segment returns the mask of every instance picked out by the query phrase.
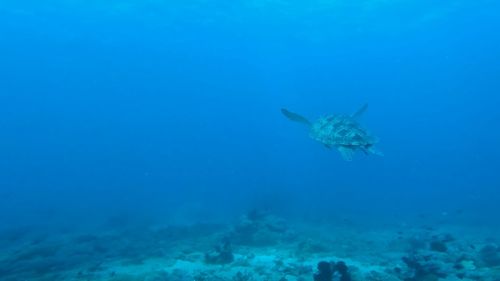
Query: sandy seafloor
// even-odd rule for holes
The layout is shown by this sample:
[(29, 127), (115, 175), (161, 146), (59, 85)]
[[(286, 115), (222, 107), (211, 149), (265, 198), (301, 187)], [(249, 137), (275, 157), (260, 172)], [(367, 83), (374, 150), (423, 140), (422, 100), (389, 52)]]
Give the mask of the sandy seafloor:
[[(409, 224), (405, 222), (364, 225), (345, 220), (337, 220), (306, 222), (288, 221), (268, 213), (251, 212), (228, 224), (191, 224), (181, 225), (135, 224), (117, 219), (95, 229), (78, 230), (67, 228), (45, 230), (27, 227), (21, 227), (2, 231), (0, 235), (0, 281), (43, 280), (78, 280), (217, 281), (334, 281), (365, 280), (369, 281), (426, 280), (475, 280), (500, 281), (500, 229), (472, 227), (458, 224), (432, 223)], [(317, 269), (322, 261), (322, 271)]]

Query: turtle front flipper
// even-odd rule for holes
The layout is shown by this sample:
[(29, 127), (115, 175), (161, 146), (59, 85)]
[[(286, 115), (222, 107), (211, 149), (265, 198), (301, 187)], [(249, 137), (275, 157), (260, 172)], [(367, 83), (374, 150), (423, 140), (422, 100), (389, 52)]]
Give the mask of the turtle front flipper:
[(339, 146), (338, 149), (343, 159), (347, 161), (352, 161), (353, 159), (354, 150), (350, 148), (343, 146)]
[(354, 113), (351, 116), (351, 118), (355, 119), (359, 119), (364, 113), (367, 109), (368, 108), (368, 104), (365, 103), (363, 106)]
[(304, 117), (298, 114), (291, 112), (286, 109), (282, 108), (281, 110), (282, 114), (290, 120), (296, 122), (302, 123), (307, 125), (310, 126), (312, 125), (311, 122)]

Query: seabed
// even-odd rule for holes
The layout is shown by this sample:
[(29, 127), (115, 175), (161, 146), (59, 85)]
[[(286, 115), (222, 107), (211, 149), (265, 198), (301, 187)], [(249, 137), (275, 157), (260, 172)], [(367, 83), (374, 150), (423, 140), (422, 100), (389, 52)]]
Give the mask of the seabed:
[(230, 224), (144, 225), (109, 224), (93, 230), (65, 230), (46, 232), (29, 228), (17, 228), (0, 232), (0, 281), (44, 280), (93, 281), (330, 281), (464, 281), (473, 280), (500, 281), (500, 231), (488, 230), (449, 224), (386, 224), (368, 227), (345, 220), (305, 222), (288, 221), (268, 213), (254, 211), (244, 215)]

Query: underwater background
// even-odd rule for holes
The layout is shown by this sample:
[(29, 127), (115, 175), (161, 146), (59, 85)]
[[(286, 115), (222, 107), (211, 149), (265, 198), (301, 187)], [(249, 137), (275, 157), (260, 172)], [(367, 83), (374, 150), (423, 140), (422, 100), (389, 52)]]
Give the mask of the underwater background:
[[(500, 203), (500, 36), (500, 1), (488, 0), (391, 0), (213, 0), (166, 1), (0, 0), (0, 280), (304, 280), (329, 281), (316, 266), (317, 261), (356, 258), (330, 249), (304, 251), (301, 260), (311, 262), (309, 271), (290, 274), (270, 266), (270, 275), (256, 274), (252, 266), (225, 277), (212, 272), (201, 279), (187, 266), (184, 273), (172, 274), (165, 265), (155, 269), (155, 277), (137, 276), (132, 269), (125, 278), (111, 263), (164, 246), (163, 241), (184, 238), (186, 245), (198, 245), (204, 270), (219, 270), (220, 264), (231, 267), (232, 262), (211, 261), (207, 252), (219, 239), (202, 242), (185, 234), (158, 237), (158, 228), (216, 225), (222, 228), (198, 230), (205, 236), (228, 236), (237, 261), (239, 251), (278, 251), (300, 243), (301, 239), (321, 241), (311, 233), (288, 240), (270, 241), (263, 248), (225, 234), (223, 229), (238, 226), (242, 219), (286, 221), (288, 229), (305, 227), (322, 236), (335, 237), (339, 232), (323, 229), (324, 225), (343, 226), (343, 233), (355, 233), (364, 239), (370, 236), (385, 254), (392, 251), (377, 244), (388, 237), (364, 231), (370, 227), (393, 233), (411, 229), (402, 240), (421, 238), (432, 246), (435, 237), (451, 233), (458, 244), (462, 233), (469, 233), (475, 247), (470, 254), (459, 246), (464, 268), (478, 274), (461, 276), (460, 280), (500, 280)], [(337, 151), (329, 150), (309, 137), (307, 128), (288, 121), (279, 110), (284, 107), (314, 120), (327, 114), (352, 114), (367, 102), (369, 106), (359, 122), (378, 138), (383, 157), (357, 152), (352, 162), (344, 161)], [(108, 245), (97, 270), (87, 273), (88, 261), (98, 256), (94, 246), (87, 248), (85, 259), (70, 248), (84, 233), (97, 239), (113, 232), (128, 244), (140, 245), (125, 254)], [(403, 259), (407, 274), (384, 268), (382, 279), (348, 276), (354, 280), (456, 280), (458, 273), (418, 272), (422, 267)], [(26, 254), (32, 249), (47, 249), (47, 245), (63, 245), (64, 250)], [(371, 265), (370, 254), (360, 251), (356, 253)], [(340, 269), (332, 280), (347, 278)], [(148, 256), (141, 256), (141, 265), (147, 264)], [(74, 263), (62, 263), (76, 256)], [(401, 256), (390, 256), (401, 263)]]

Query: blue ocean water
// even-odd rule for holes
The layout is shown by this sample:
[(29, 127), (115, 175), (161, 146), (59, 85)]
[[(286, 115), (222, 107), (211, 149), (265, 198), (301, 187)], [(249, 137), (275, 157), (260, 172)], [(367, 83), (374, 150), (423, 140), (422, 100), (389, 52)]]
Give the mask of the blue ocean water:
[[(338, 0), (166, 1), (0, 0), (0, 229), (34, 225), (39, 228), (93, 226), (116, 217), (129, 221), (173, 223), (228, 222), (255, 208), (284, 218), (311, 221), (348, 218), (363, 226), (426, 217), (451, 220), (474, 229), (485, 227), (498, 228), (500, 193), (500, 131), (500, 36), (500, 1), (430, 0)], [(380, 139), (377, 145), (385, 157), (356, 153), (352, 162), (344, 161), (336, 150), (329, 150), (309, 137), (307, 128), (286, 119), (279, 110), (284, 107), (314, 120), (321, 116), (336, 113), (351, 114), (366, 103), (370, 106), (359, 122)]]

